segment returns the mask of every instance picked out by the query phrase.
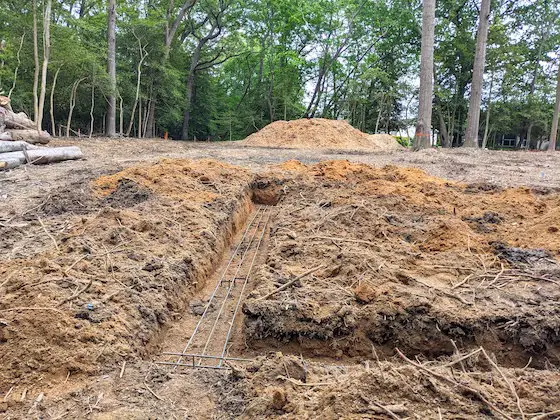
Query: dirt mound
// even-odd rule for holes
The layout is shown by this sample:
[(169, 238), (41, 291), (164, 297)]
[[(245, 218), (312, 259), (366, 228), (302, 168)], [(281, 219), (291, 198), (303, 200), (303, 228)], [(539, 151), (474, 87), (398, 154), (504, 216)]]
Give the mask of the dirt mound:
[[(268, 175), (268, 185), (281, 185), (281, 205), (272, 232), (267, 264), (259, 273), (260, 284), (245, 303), (246, 334), (256, 349), (271, 348), (312, 356), (364, 357), (370, 354), (372, 342), (383, 354), (392, 355), (396, 344), (411, 357), (419, 353), (431, 358), (454, 353), (453, 341), (466, 348), (482, 344), (495, 353), (500, 362), (519, 367), (531, 360), (531, 366), (543, 368), (551, 361), (559, 363), (560, 341), (556, 333), (560, 328), (559, 300), (560, 266), (556, 259), (560, 254), (556, 232), (558, 195), (538, 196), (526, 188), (506, 189), (478, 188), (433, 177), (418, 169), (390, 167), (379, 168), (340, 160), (307, 165), (291, 161), (275, 167)], [(270, 298), (262, 298), (277, 288), (316, 266), (323, 266), (318, 271)], [(545, 256), (523, 259), (523, 264), (514, 264), (508, 255)], [(261, 184), (266, 185), (267, 174), (261, 174)]]
[[(539, 413), (555, 413), (541, 418), (553, 418), (559, 406), (560, 390), (556, 385), (560, 379), (558, 372), (529, 369), (495, 369), (480, 350), (464, 362), (450, 361), (419, 363), (410, 359), (401, 363), (397, 361), (376, 361), (373, 355), (363, 363), (350, 366), (317, 363), (278, 353), (256, 361), (247, 370), (242, 380), (233, 381), (227, 386), (231, 388), (219, 403), (230, 411), (236, 401), (246, 401), (242, 418), (293, 418), (304, 419), (323, 418), (327, 419), (402, 418), (453, 418), (472, 419), (501, 417), (508, 418), (525, 418), (529, 412), (533, 417)], [(518, 385), (512, 396), (512, 379)]]
[[(153, 340), (168, 322), (185, 308), (192, 292), (203, 284), (240, 221), (250, 211), (249, 173), (242, 169), (208, 160), (201, 161), (167, 160), (150, 165), (140, 165), (94, 181), (91, 188), (64, 189), (53, 197), (65, 196), (64, 206), (43, 205), (35, 214), (35, 220), (18, 233), (17, 243), (26, 245), (19, 255), (8, 254), (0, 259), (0, 373), (0, 392), (5, 392), (16, 383), (22, 386), (36, 381), (40, 376), (45, 382), (68, 375), (92, 374), (102, 367), (145, 355), (153, 349)], [(87, 205), (86, 211), (75, 210)]]
[(351, 126), (346, 120), (331, 120), (319, 118), (314, 119), (304, 119), (289, 121), (277, 121), (270, 124), (245, 139), (242, 143), (247, 146), (272, 147), (313, 149), (319, 148), (337, 150), (390, 151), (402, 148), (392, 136), (384, 134), (374, 135), (369, 135)]

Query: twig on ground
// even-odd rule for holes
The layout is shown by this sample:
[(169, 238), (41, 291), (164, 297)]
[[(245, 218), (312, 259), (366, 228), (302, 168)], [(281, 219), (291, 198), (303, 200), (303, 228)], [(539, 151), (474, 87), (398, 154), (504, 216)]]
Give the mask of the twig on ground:
[(344, 242), (348, 242), (359, 243), (373, 246), (377, 247), (378, 246), (374, 243), (370, 241), (363, 240), (351, 238), (338, 237), (324, 236), (311, 236), (304, 239), (322, 239), (339, 241)]
[(281, 375), (277, 376), (277, 379), (281, 379), (289, 382), (295, 385), (300, 386), (305, 386), (309, 387), (320, 386), (332, 385), (333, 383), (334, 382), (329, 382), (305, 383), (295, 379), (286, 377)]
[(65, 299), (58, 304), (58, 306), (62, 306), (62, 305), (75, 299), (80, 295), (85, 292), (91, 287), (93, 280), (94, 279), (90, 279), (89, 283), (75, 293), (69, 297)]
[(560, 410), (556, 410), (548, 413), (544, 413), (531, 418), (530, 420), (543, 420), (559, 414), (560, 414)]
[(52, 307), (16, 307), (12, 308), (0, 309), (0, 312), (5, 312), (22, 311), (26, 310), (37, 311), (45, 310), (57, 312), (61, 314), (65, 315), (65, 312), (56, 308)]
[[(440, 367), (448, 367), (452, 366), (457, 363), (461, 363), (462, 368), (463, 367), (463, 371), (465, 371), (464, 365), (462, 363), (462, 361), (471, 357), (477, 354), (482, 350), (480, 348), (475, 350), (474, 351), (462, 356), (461, 357), (446, 364)], [(457, 348), (452, 340), (455, 348), (458, 349)], [(458, 353), (459, 355), (458, 350), (457, 350), (457, 355)]]
[(525, 420), (525, 415), (521, 405), (520, 399), (518, 394), (513, 383), (507, 378), (503, 372), (499, 367), (489, 356), (482, 346), (480, 349), (482, 353), (491, 365), (497, 370), (504, 380), (510, 389), (513, 395), (516, 400), (517, 406), (521, 415), (522, 420)]
[(163, 398), (162, 398), (151, 389), (145, 381), (144, 384), (144, 385), (149, 392), (157, 399), (161, 401), (163, 401)]
[(397, 348), (394, 349), (402, 359), (408, 363), (429, 374), (436, 378), (448, 383), (452, 385), (460, 388), (474, 396), (487, 405), (487, 406), (503, 416), (505, 418), (509, 420), (514, 420), (513, 418), (505, 413), (501, 410), (495, 405), (489, 401), (477, 390), (461, 383), (455, 381), (443, 375), (433, 371), (409, 359)]
[(38, 220), (45, 233), (47, 234), (54, 244), (55, 247), (57, 251), (60, 251), (60, 249), (55, 238), (54, 237), (47, 229), (42, 220), (40, 217), (37, 217)]
[(379, 369), (383, 380), (385, 380), (384, 372), (381, 365), (380, 360), (377, 353), (374, 345), (372, 343), (372, 352), (375, 358)]
[(382, 405), (379, 403), (373, 400), (370, 400), (371, 403), (376, 406), (382, 410), (388, 415), (392, 418), (396, 420), (400, 420), (400, 417), (398, 416), (392, 411), (387, 407)]
[(323, 265), (320, 265), (306, 272), (292, 280), (286, 283), (280, 287), (271, 292), (264, 296), (256, 300), (265, 300), (269, 298), (277, 293), (282, 291), (293, 285), (295, 283), (305, 277), (315, 272), (324, 267)]
[(466, 301), (465, 299), (460, 296), (455, 294), (455, 293), (439, 288), (433, 286), (423, 281), (410, 276), (408, 277), (423, 285), (429, 288), (433, 289), (442, 293), (447, 296), (451, 297), (458, 300), (462, 303), (468, 305), (472, 305), (475, 303)]
[(126, 361), (124, 361), (121, 368), (119, 376), (119, 378), (122, 378), (124, 374), (126, 365)]

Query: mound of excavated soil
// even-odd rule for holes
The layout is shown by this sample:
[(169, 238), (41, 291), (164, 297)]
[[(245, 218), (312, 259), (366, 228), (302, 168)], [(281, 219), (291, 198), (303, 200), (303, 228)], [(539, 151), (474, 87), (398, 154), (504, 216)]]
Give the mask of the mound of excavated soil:
[[(292, 160), (257, 174), (216, 161), (166, 160), (134, 167), (83, 184), (73, 183), (45, 194), (42, 203), (1, 225), (0, 265), (0, 415), (9, 418), (211, 418), (408, 418), (552, 418), (560, 412), (560, 235), (560, 195), (552, 191), (500, 187), (486, 183), (463, 184), (432, 176), (417, 168), (376, 167), (339, 160), (307, 165)], [(252, 213), (251, 198), (257, 203), (274, 205), (260, 252), (227, 350), (229, 356), (255, 359), (249, 363), (232, 360), (233, 371), (181, 371), (148, 362), (189, 337), (199, 315), (193, 309), (208, 299), (209, 279), (220, 275), (219, 262), (228, 263), (234, 233), (241, 233)], [(217, 321), (223, 308), (208, 306)]]
[(374, 135), (368, 135), (353, 127), (347, 121), (317, 118), (313, 119), (304, 119), (289, 121), (277, 121), (270, 124), (245, 139), (242, 144), (248, 146), (294, 148), (313, 149), (320, 148), (338, 150), (388, 151), (402, 148), (392, 136), (384, 134)]
[[(541, 195), (525, 188), (503, 189), (487, 184), (461, 184), (430, 176), (418, 169), (389, 166), (381, 168), (341, 161), (322, 162), (310, 166), (291, 160), (262, 175), (258, 183), (283, 195), (271, 234), (267, 262), (256, 277), (261, 281), (244, 306), (246, 333), (255, 348), (274, 347), (284, 351), (313, 356), (366, 357), (371, 354), (371, 344), (387, 355), (393, 355), (395, 345), (411, 357), (417, 354), (432, 357), (454, 354), (453, 341), (463, 348), (481, 345), (494, 352), (499, 362), (521, 368), (531, 359), (531, 366), (543, 368), (549, 363), (560, 364), (560, 310), (560, 278), (558, 222), (559, 197), (555, 194)], [(297, 284), (269, 298), (264, 298), (281, 284), (317, 266), (323, 267)]]
[(18, 237), (11, 251), (0, 254), (0, 394), (17, 383), (21, 386), (33, 384), (41, 377), (45, 388), (50, 380), (68, 375), (92, 374), (105, 365), (144, 355), (152, 349), (154, 339), (169, 320), (185, 308), (189, 297), (204, 282), (239, 223), (250, 211), (249, 183), (252, 175), (240, 168), (210, 160), (193, 161), (164, 159), (155, 164), (138, 166), (95, 180), (89, 188), (67, 188), (50, 196), (43, 205), (25, 216), (27, 227), (23, 233), (16, 227), (3, 229), (3, 238)]

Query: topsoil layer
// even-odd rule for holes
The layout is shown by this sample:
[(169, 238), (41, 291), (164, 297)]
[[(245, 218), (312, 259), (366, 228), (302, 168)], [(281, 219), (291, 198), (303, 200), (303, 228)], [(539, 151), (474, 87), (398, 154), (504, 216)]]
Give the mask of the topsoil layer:
[(252, 176), (245, 170), (209, 160), (195, 161), (163, 160), (153, 165), (144, 165), (99, 178), (86, 187), (72, 186), (49, 195), (42, 204), (0, 228), (3, 240), (0, 264), (0, 393), (15, 385), (31, 385), (72, 374), (93, 374), (108, 365), (153, 352), (153, 342), (166, 324), (186, 307), (189, 297), (212, 272), (215, 263), (251, 207), (248, 185)]
[[(416, 168), (378, 167), (341, 161), (331, 161), (308, 165), (292, 160), (258, 173), (210, 160), (164, 160), (92, 179), (90, 184), (70, 183), (47, 194), (1, 223), (0, 292), (0, 414), (21, 418), (140, 418), (279, 417), (294, 418), (388, 418), (416, 416), (420, 418), (528, 418), (560, 410), (560, 266), (560, 195), (547, 189), (505, 188), (486, 183), (458, 183), (431, 176)], [(253, 288), (243, 306), (244, 328), (236, 331), (229, 355), (256, 358), (253, 363), (233, 365), (232, 372), (175, 372), (146, 362), (159, 357), (169, 327), (188, 310), (189, 301), (205, 299), (199, 294), (253, 208), (250, 198), (261, 204), (276, 204), (265, 254), (252, 279)]]
[(369, 135), (351, 126), (346, 120), (331, 120), (319, 118), (288, 121), (277, 121), (268, 125), (256, 133), (252, 134), (243, 141), (243, 145), (250, 146), (292, 148), (312, 149), (351, 150), (378, 151), (388, 151), (402, 149), (393, 136), (385, 134)]

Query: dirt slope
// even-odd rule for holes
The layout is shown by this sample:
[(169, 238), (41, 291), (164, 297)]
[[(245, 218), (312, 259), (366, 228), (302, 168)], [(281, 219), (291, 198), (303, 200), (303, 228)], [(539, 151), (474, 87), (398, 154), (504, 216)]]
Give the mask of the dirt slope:
[(213, 161), (163, 160), (153, 165), (142, 165), (100, 178), (88, 187), (74, 185), (50, 195), (41, 206), (26, 214), (12, 227), (2, 227), (3, 251), (0, 261), (0, 391), (6, 391), (13, 385), (36, 384), (38, 377), (47, 380), (73, 375), (93, 374), (104, 366), (127, 358), (142, 356), (151, 351), (154, 339), (171, 318), (184, 309), (189, 296), (206, 278), (240, 219), (247, 214), (251, 205), (247, 186), (252, 176), (245, 170)]
[(288, 121), (277, 121), (270, 124), (259, 131), (244, 139), (243, 144), (247, 146), (276, 147), (290, 148), (343, 150), (386, 151), (402, 149), (393, 137), (385, 134), (375, 135), (369, 135), (351, 126), (346, 120), (331, 120), (319, 118)]
[[(318, 418), (389, 418), (386, 408), (404, 418), (523, 418), (559, 411), (560, 303), (560, 196), (551, 189), (506, 188), (486, 183), (461, 183), (435, 177), (415, 168), (379, 167), (339, 160), (306, 165), (292, 160), (257, 173), (215, 161), (165, 160), (142, 165), (42, 193), (39, 206), (33, 203), (0, 224), (0, 322), (0, 416), (11, 418)], [(249, 364), (238, 363), (233, 371), (175, 371), (149, 362), (159, 360), (168, 339), (185, 343), (207, 291), (212, 289), (208, 281), (227, 252), (233, 232), (241, 230), (253, 207), (250, 198), (261, 204), (274, 204), (266, 246), (256, 265), (239, 325), (228, 349), (229, 356), (254, 358)], [(299, 275), (319, 265), (318, 271), (290, 284)]]

